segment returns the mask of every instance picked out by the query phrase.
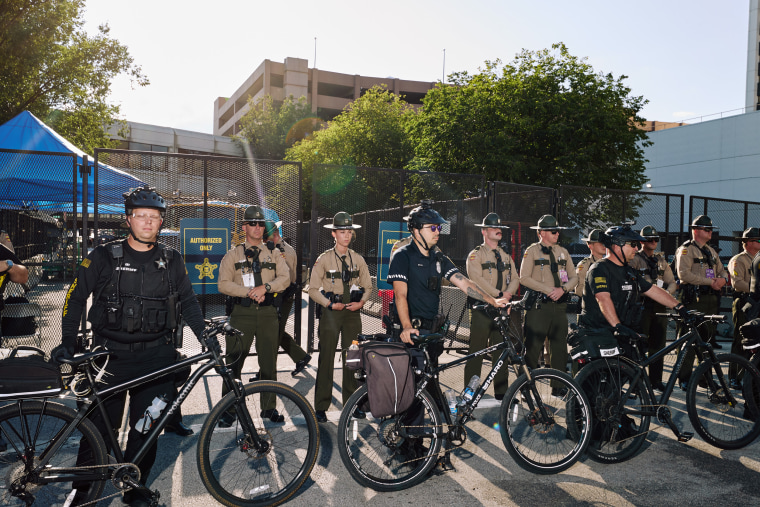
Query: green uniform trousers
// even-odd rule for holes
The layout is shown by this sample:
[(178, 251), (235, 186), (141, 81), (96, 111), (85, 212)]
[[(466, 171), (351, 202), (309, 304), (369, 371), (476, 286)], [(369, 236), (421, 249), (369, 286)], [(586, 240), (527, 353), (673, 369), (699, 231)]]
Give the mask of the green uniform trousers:
[[(230, 319), (230, 324), (245, 334), (241, 336), (225, 336), (226, 352), (232, 364), (229, 365), (236, 379), (240, 379), (244, 362), (249, 352), (255, 335), (255, 345), (260, 371), (259, 376), (260, 380), (277, 380), (277, 371), (278, 329), (276, 308), (272, 306), (260, 306), (253, 303), (248, 307), (235, 304)], [(275, 397), (270, 394), (261, 394), (261, 410), (275, 409)], [(222, 397), (230, 391), (227, 386), (223, 384)]]
[[(665, 347), (668, 321), (666, 317), (659, 317), (655, 315), (658, 313), (666, 313), (668, 308), (647, 298), (645, 301), (645, 305), (640, 324), (640, 332), (648, 337), (648, 342), (647, 351), (649, 357)], [(662, 382), (663, 375), (664, 359), (649, 364), (649, 375), (651, 380), (654, 384)]]
[(343, 370), (342, 375), (342, 401), (344, 405), (356, 389), (356, 381), (351, 370), (345, 367), (346, 351), (351, 344), (361, 332), (362, 327), (360, 310), (355, 312), (347, 310), (334, 311), (323, 308), (319, 326), (319, 354), (318, 367), (315, 390), (315, 399), (314, 406), (315, 410), (325, 411), (331, 406), (335, 355), (339, 336), (341, 340)]
[(567, 371), (568, 350), (567, 345), (568, 323), (566, 311), (567, 303), (541, 302), (541, 308), (527, 311), (525, 317), (526, 364), (532, 369), (537, 368), (539, 355), (545, 339), (548, 338), (550, 345), (548, 366), (563, 372)]
[(294, 297), (290, 297), (283, 300), (281, 308), (281, 315), (279, 323), (279, 345), (290, 358), (295, 362), (297, 362), (305, 358), (307, 354), (289, 334), (284, 331), (294, 302)]
[[(484, 312), (475, 309), (471, 313), (471, 320), (468, 355), (485, 348), (502, 342), (503, 338), (496, 324)], [(507, 390), (509, 367), (504, 363), (494, 379), (494, 393), (498, 396), (503, 396)], [(481, 376), (482, 369), (483, 355), (467, 361), (464, 371), (464, 386), (468, 384), (473, 375)], [(491, 354), (492, 365), (497, 362), (503, 350), (497, 350)]]
[[(741, 326), (747, 322), (747, 318), (742, 309), (745, 303), (743, 302), (742, 298), (735, 298), (732, 305), (733, 338), (731, 349), (731, 354), (736, 354), (749, 359), (752, 356), (750, 352), (744, 350), (741, 343), (742, 337), (739, 330)], [(729, 379), (736, 379), (737, 372), (733, 364), (732, 364), (729, 370)]]
[[(708, 294), (699, 296), (698, 301), (691, 302), (689, 305), (685, 305), (686, 309), (693, 310), (707, 314), (715, 314), (718, 310), (718, 299), (717, 295)], [(684, 382), (688, 382), (694, 368), (695, 352), (692, 346), (687, 351), (682, 365), (678, 374), (679, 381)], [(699, 333), (703, 341), (715, 343), (715, 325), (711, 322), (705, 322), (698, 327)], [(685, 331), (683, 327), (679, 327), (678, 335), (679, 339)]]

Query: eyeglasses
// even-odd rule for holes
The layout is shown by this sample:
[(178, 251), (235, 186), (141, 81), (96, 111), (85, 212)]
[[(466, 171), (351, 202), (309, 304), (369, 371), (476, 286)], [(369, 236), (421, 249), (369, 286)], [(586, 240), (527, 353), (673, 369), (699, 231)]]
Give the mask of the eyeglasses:
[(546, 229), (542, 231), (545, 232), (547, 232), (551, 234), (559, 234), (560, 231), (555, 229), (556, 230), (550, 230)]
[(639, 249), (641, 246), (641, 242), (639, 241), (630, 241), (632, 242), (627, 242), (625, 243), (635, 249)]
[(162, 216), (158, 215), (153, 215), (141, 213), (142, 214), (136, 214), (132, 213), (132, 218), (138, 221), (147, 223), (151, 222), (160, 221)]
[(443, 228), (443, 225), (430, 225), (429, 228), (432, 232), (441, 232)]
[(243, 224), (253, 227), (265, 227), (265, 222), (263, 221), (247, 221)]

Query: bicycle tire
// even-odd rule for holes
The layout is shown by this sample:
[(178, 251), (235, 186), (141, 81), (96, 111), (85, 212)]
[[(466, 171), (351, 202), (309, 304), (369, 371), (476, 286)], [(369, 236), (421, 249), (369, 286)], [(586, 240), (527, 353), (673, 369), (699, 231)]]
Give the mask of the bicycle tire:
[[(0, 452), (0, 506), (27, 506), (26, 502), (20, 498), (11, 496), (10, 483), (24, 472), (24, 460), (22, 454), (25, 448), (33, 449), (35, 463), (49, 447), (55, 438), (76, 419), (77, 412), (71, 408), (55, 402), (48, 402), (43, 405), (42, 401), (20, 400), (0, 408), (0, 434), (5, 442), (5, 449)], [(92, 452), (89, 459), (78, 466), (98, 466), (107, 464), (108, 460), (105, 441), (89, 419), (83, 419), (48, 463), (52, 467), (76, 467), (81, 442), (88, 442)], [(72, 490), (71, 480), (67, 482), (53, 482), (46, 484), (26, 483), (26, 490), (35, 496), (33, 505), (63, 505)], [(88, 492), (81, 492), (77, 499), (79, 503), (92, 502), (100, 497), (107, 482), (103, 481), (88, 481), (90, 486)]]
[[(739, 449), (753, 442), (760, 434), (760, 417), (756, 417), (758, 413), (756, 390), (760, 387), (760, 374), (755, 366), (743, 357), (733, 354), (718, 354), (717, 365), (708, 359), (702, 362), (694, 371), (688, 384), (686, 400), (689, 418), (695, 430), (707, 442), (722, 449)], [(728, 389), (737, 402), (732, 406), (718, 378), (717, 367), (721, 371), (724, 382), (729, 383), (729, 368), (736, 368), (743, 380), (741, 389)]]
[[(411, 408), (400, 414), (382, 418), (373, 417), (368, 402), (367, 385), (356, 390), (347, 401), (342, 411), (338, 426), (338, 447), (341, 460), (352, 477), (361, 485), (383, 492), (398, 491), (409, 488), (423, 481), (436, 464), (443, 438), (438, 436), (442, 433), (442, 418), (436, 404), (427, 391), (421, 391)], [(421, 431), (433, 435), (415, 439), (402, 436), (406, 422), (407, 428), (422, 426)], [(368, 409), (364, 420), (352, 417), (356, 408)], [(426, 449), (423, 442), (430, 440)], [(421, 412), (423, 421), (418, 423)]]
[[(235, 411), (236, 400), (233, 392), (228, 393), (211, 411), (201, 430), (198, 443), (197, 462), (202, 482), (212, 496), (222, 504), (230, 506), (251, 506), (278, 505), (293, 496), (309, 477), (317, 459), (319, 444), (319, 429), (313, 408), (305, 398), (293, 388), (281, 383), (268, 381), (258, 381), (244, 386), (245, 407), (248, 411), (255, 426), (254, 430), (270, 445), (267, 451), (257, 452), (246, 438), (240, 421), (236, 420), (227, 429), (218, 425), (224, 413)], [(261, 416), (261, 399), (274, 397), (276, 410), (286, 419), (279, 424)]]
[[(625, 357), (593, 360), (580, 370), (575, 379), (584, 391), (590, 403), (592, 417), (591, 428), (591, 440), (587, 452), (590, 458), (601, 463), (617, 463), (627, 460), (637, 453), (645, 441), (651, 422), (651, 414), (643, 414), (642, 410), (651, 410), (652, 404), (649, 393), (641, 379), (631, 389), (631, 383), (637, 372), (637, 367), (629, 363)], [(617, 408), (623, 395), (627, 396), (622, 414), (618, 414)]]
[[(524, 374), (511, 384), (505, 395), (500, 408), (500, 430), (503, 443), (510, 455), (521, 468), (539, 474), (551, 474), (560, 472), (572, 466), (584, 453), (589, 443), (590, 414), (588, 400), (576, 382), (566, 373), (547, 368), (531, 370), (531, 380)], [(563, 397), (553, 395), (553, 389), (568, 389)], [(542, 420), (541, 407), (547, 411), (550, 420)], [(536, 388), (538, 399), (534, 394), (532, 386)]]

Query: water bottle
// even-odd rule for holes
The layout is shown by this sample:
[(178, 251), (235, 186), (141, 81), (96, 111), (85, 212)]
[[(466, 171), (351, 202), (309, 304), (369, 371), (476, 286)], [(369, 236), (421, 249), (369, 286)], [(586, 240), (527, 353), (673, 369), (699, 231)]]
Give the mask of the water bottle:
[(349, 345), (349, 350), (358, 350), (359, 346), (358, 345), (358, 340), (353, 340), (350, 346)]
[(475, 389), (479, 386), (479, 382), (480, 378), (478, 375), (474, 375), (470, 380), (469, 384), (464, 388), (462, 395), (463, 403), (469, 402), (472, 398), (474, 394)]
[(445, 393), (446, 400), (447, 400), (450, 412), (454, 416), (456, 416), (458, 410), (457, 403), (456, 395), (452, 389), (448, 389)]
[(167, 406), (167, 402), (164, 396), (162, 395), (154, 398), (152, 404), (147, 408), (143, 417), (135, 424), (135, 430), (141, 433), (146, 434), (150, 429), (154, 421), (158, 419), (163, 409)]

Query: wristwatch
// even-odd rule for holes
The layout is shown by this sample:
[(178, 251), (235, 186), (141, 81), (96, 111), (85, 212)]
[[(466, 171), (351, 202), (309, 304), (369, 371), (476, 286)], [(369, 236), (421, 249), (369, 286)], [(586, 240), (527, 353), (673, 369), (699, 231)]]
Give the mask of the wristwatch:
[(264, 286), (266, 290), (266, 292), (270, 292), (271, 291), (271, 287), (270, 284), (266, 283), (265, 282)]
[(7, 270), (3, 271), (5, 272), (9, 271), (14, 265), (13, 261), (11, 260), (7, 260), (5, 261), (8, 267)]

